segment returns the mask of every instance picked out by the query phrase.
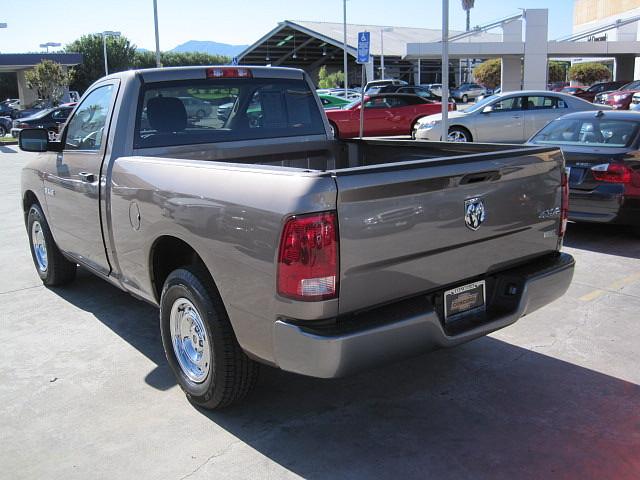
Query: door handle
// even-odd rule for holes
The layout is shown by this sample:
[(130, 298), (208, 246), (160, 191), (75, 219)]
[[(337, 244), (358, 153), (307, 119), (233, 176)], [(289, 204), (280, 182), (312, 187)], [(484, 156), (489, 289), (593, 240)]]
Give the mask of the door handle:
[(83, 182), (92, 183), (95, 181), (95, 175), (92, 173), (84, 172), (80, 172), (78, 175)]

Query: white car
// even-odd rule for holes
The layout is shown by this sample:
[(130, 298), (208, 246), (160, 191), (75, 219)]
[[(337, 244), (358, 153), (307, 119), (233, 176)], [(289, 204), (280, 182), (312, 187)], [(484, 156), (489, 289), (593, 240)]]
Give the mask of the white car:
[[(591, 110), (595, 111), (611, 108), (603, 105), (595, 105), (577, 97), (557, 92), (541, 91), (517, 91), (492, 95), (465, 109), (449, 113), (448, 141), (460, 142), (524, 143), (535, 133), (551, 121), (563, 115), (574, 112)], [(413, 139), (437, 141), (441, 140), (441, 113), (420, 118), (416, 123), (412, 132)]]

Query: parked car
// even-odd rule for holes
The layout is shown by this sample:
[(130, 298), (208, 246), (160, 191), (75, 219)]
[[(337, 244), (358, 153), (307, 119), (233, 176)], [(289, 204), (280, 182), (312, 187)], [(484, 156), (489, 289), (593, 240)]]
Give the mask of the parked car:
[(3, 116), (1, 117), (0, 118), (0, 137), (4, 137), (10, 132), (13, 125), (13, 120), (11, 117)]
[(424, 87), (428, 89), (440, 98), (442, 95), (442, 84), (440, 83), (432, 83), (430, 84), (420, 84), (421, 87)]
[(6, 116), (11, 118), (15, 118), (18, 113), (18, 111), (9, 104), (2, 102), (4, 103), (0, 103), (0, 116)]
[[(434, 91), (424, 86), (410, 86), (394, 85), (388, 85), (383, 87), (382, 87), (379, 93), (390, 93), (409, 94), (416, 95), (431, 101), (440, 102), (441, 100), (441, 96), (437, 95)], [(455, 100), (451, 97), (449, 97), (449, 102), (455, 105)]]
[(320, 94), (318, 96), (322, 104), (324, 109), (338, 108), (338, 109), (343, 107), (353, 102), (337, 96), (330, 95)]
[(368, 82), (365, 86), (365, 93), (368, 94), (373, 95), (381, 92), (382, 88), (391, 85), (407, 86), (408, 82), (402, 80), (394, 79), (384, 79), (380, 80), (376, 80)]
[(556, 82), (549, 83), (546, 88), (550, 91), (558, 92), (562, 91), (563, 88), (570, 86), (570, 82), (564, 81), (560, 81)]
[(571, 86), (567, 87), (564, 87), (560, 92), (565, 93), (571, 95), (578, 95), (585, 92), (587, 87), (577, 86)]
[[(422, 117), (441, 111), (441, 103), (430, 101), (416, 95), (398, 94), (365, 95), (364, 126), (364, 135), (372, 136), (409, 135), (414, 124)], [(343, 138), (355, 137), (359, 135), (360, 117), (360, 101), (358, 100), (340, 110), (327, 110), (326, 114), (336, 137)], [(455, 105), (451, 104), (450, 109)]]
[(630, 106), (633, 96), (636, 92), (640, 92), (640, 79), (626, 84), (618, 89), (608, 92), (601, 93), (596, 95), (594, 101), (595, 104), (606, 105), (618, 110), (628, 110)]
[(640, 235), (640, 114), (621, 111), (575, 112), (555, 120), (547, 125), (530, 139), (529, 144), (558, 146), (562, 149), (569, 174), (570, 200), (569, 205), (569, 219), (581, 222), (613, 223), (631, 225)]
[(179, 98), (185, 106), (188, 118), (194, 118), (199, 120), (212, 115), (213, 109), (211, 104), (207, 101), (194, 97), (188, 96), (190, 97), (179, 97)]
[(361, 94), (360, 90), (352, 89), (348, 89), (345, 98), (345, 90), (342, 88), (329, 89), (328, 94), (330, 95), (342, 98), (348, 100), (349, 102), (359, 99)]
[[(72, 282), (78, 265), (159, 308), (160, 335), (171, 371), (191, 402), (207, 409), (224, 407), (240, 401), (256, 384), (259, 362), (310, 377), (340, 377), (378, 364), (441, 347), (451, 347), (501, 329), (563, 295), (571, 283), (574, 259), (561, 251), (567, 205), (563, 160), (557, 147), (457, 145), (396, 140), (347, 141), (334, 139), (308, 76), (298, 69), (220, 66), (125, 71), (109, 75), (90, 86), (66, 124), (59, 140), (51, 143), (43, 129), (22, 130), (19, 147), (32, 153), (22, 171), (21, 200), (35, 272), (48, 287)], [(233, 88), (239, 91), (237, 103), (224, 127), (190, 123), (181, 96), (196, 88), (214, 96)], [(255, 99), (264, 116), (252, 127), (246, 117)], [(69, 348), (85, 348), (80, 338), (69, 338)], [(46, 324), (47, 306), (44, 296), (41, 314)], [(77, 374), (96, 375), (83, 367)]]
[(458, 100), (462, 101), (462, 103), (466, 103), (470, 100), (475, 99), (479, 97), (487, 94), (487, 89), (484, 87), (476, 83), (464, 83), (454, 88), (450, 91), (450, 95), (457, 101)]
[(21, 110), (16, 114), (15, 118), (24, 118), (29, 117), (33, 115), (46, 109), (52, 108), (51, 102), (43, 100), (38, 100), (25, 109)]
[[(518, 91), (502, 93), (488, 97), (472, 106), (449, 114), (449, 132), (448, 137), (450, 141), (461, 142), (475, 141), (480, 142), (523, 143), (550, 121), (568, 113), (579, 111), (596, 111), (599, 107), (579, 98), (558, 92), (542, 91)], [(416, 124), (412, 134), (414, 138), (422, 140), (441, 140), (441, 114), (421, 118)]]
[(580, 98), (581, 98), (590, 102), (594, 102), (596, 95), (602, 93), (609, 92), (617, 89), (629, 83), (628, 81), (613, 81), (609, 82), (603, 82), (597, 83), (587, 88), (582, 92), (574, 94)]
[(18, 138), (21, 130), (28, 128), (40, 128), (45, 129), (52, 134), (58, 134), (61, 127), (65, 122), (73, 109), (75, 104), (42, 110), (28, 117), (22, 117), (13, 121), (13, 125), (11, 129), (11, 134), (14, 138)]

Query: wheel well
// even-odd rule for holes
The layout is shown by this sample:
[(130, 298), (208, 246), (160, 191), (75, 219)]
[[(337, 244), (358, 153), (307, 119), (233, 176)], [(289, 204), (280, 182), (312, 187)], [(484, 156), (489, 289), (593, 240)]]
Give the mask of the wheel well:
[(191, 246), (182, 240), (175, 237), (168, 236), (164, 236), (157, 239), (151, 250), (150, 259), (151, 277), (152, 285), (157, 301), (159, 302), (165, 280), (171, 272), (179, 268), (190, 266), (199, 266), (208, 272), (207, 268), (201, 258)]
[(40, 203), (37, 198), (35, 194), (31, 191), (29, 190), (24, 193), (23, 200), (23, 210), (25, 217), (28, 215), (29, 209), (31, 205), (36, 204), (41, 207)]
[(463, 130), (468, 136), (470, 141), (473, 141), (473, 137), (469, 129), (463, 126), (459, 125), (453, 125), (449, 127), (449, 132), (453, 129), (455, 128), (461, 130)]
[(334, 131), (334, 135), (337, 139), (339, 136), (339, 130), (336, 123), (334, 121), (330, 120), (328, 120), (328, 123), (333, 127)]

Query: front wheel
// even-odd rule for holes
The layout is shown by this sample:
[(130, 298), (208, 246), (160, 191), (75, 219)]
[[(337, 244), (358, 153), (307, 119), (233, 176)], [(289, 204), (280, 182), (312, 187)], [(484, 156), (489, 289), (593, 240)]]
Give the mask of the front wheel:
[(190, 267), (173, 271), (165, 281), (160, 302), (160, 320), (162, 340), (168, 362), (175, 375), (180, 386), (190, 401), (199, 406), (210, 409), (226, 407), (242, 400), (253, 388), (257, 380), (258, 365), (245, 354), (238, 343), (223, 305), (215, 286), (207, 273), (199, 268)]
[(469, 99), (468, 96), (466, 94), (464, 94), (461, 99), (463, 103), (467, 104)]
[(457, 143), (471, 142), (472, 140), (470, 133), (467, 130), (460, 127), (450, 127), (448, 135), (448, 141), (451, 142), (459, 142)]
[(38, 274), (44, 284), (48, 286), (56, 286), (65, 284), (70, 282), (75, 278), (77, 267), (75, 263), (71, 262), (65, 258), (56, 245), (47, 222), (39, 205), (35, 204), (30, 207), (27, 218), (27, 226), (32, 257)]
[(7, 129), (2, 125), (0, 125), (0, 137), (5, 137), (7, 133)]

